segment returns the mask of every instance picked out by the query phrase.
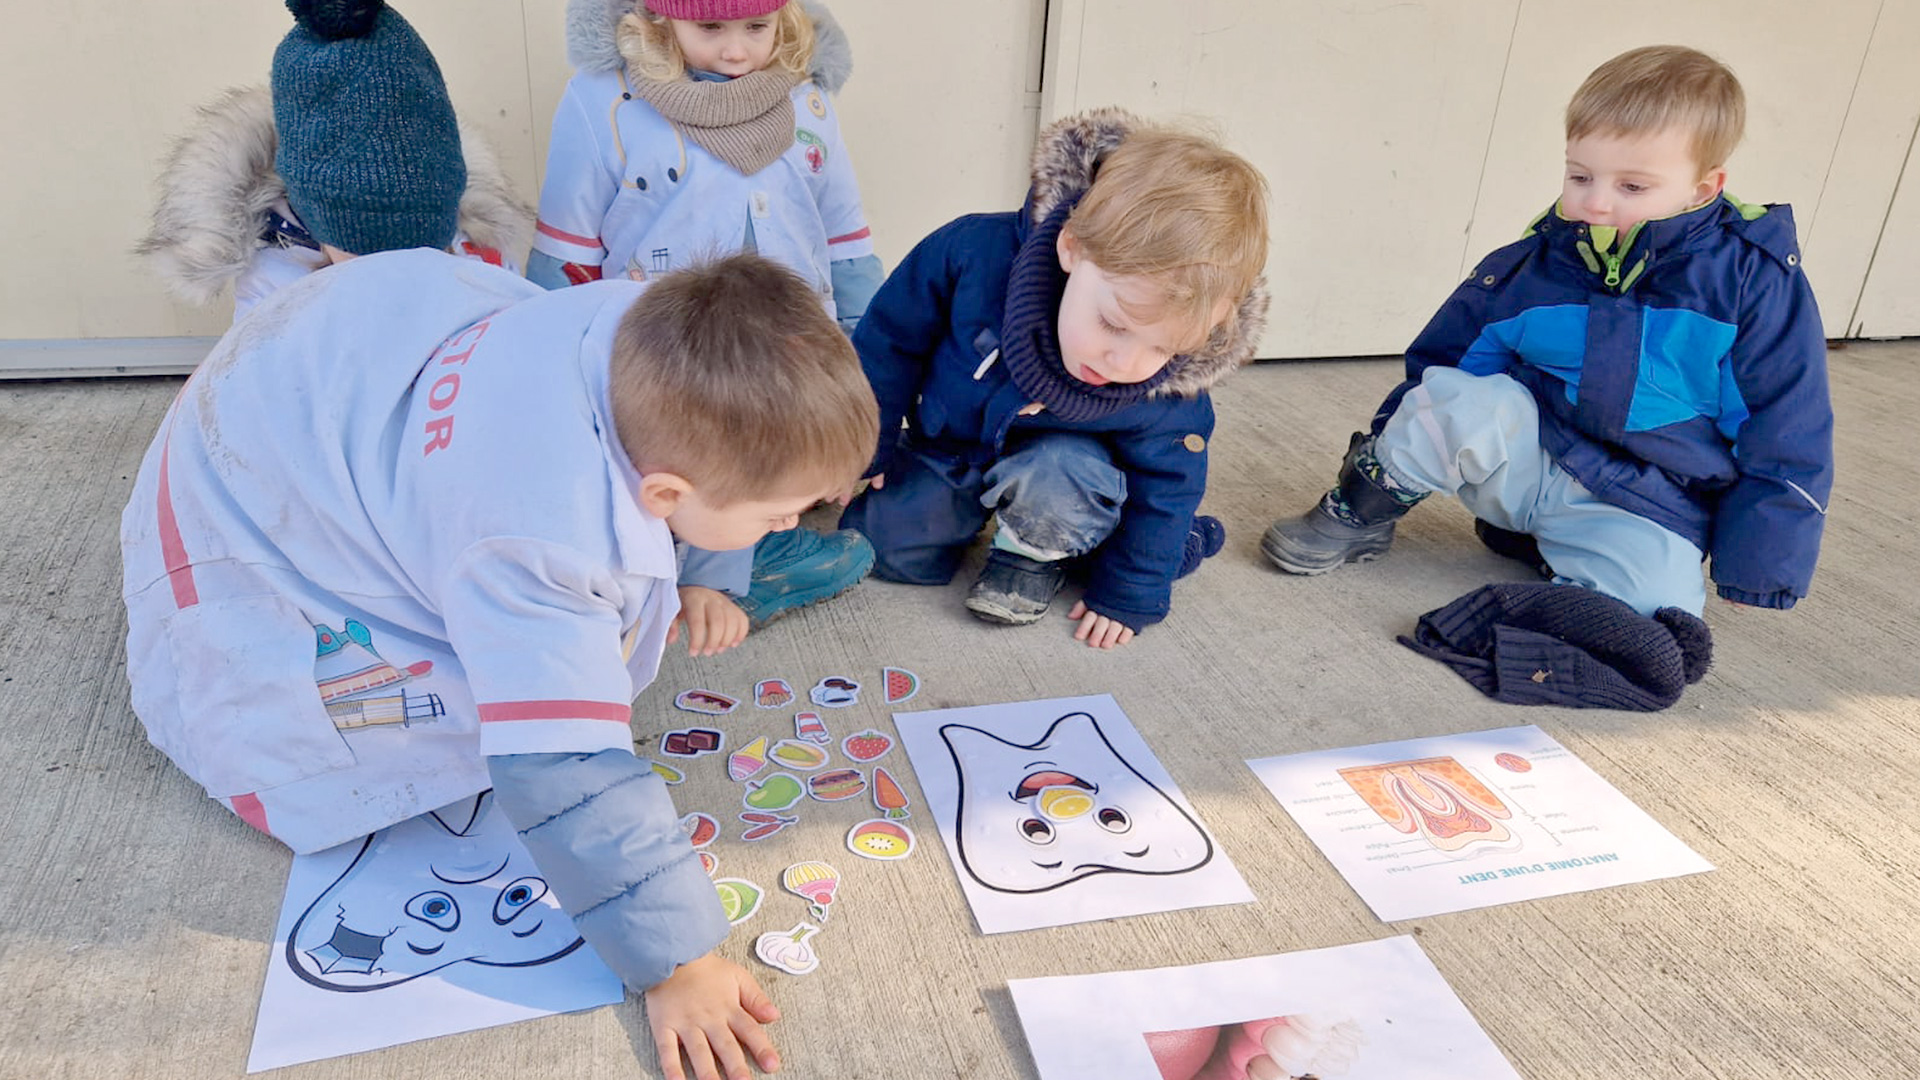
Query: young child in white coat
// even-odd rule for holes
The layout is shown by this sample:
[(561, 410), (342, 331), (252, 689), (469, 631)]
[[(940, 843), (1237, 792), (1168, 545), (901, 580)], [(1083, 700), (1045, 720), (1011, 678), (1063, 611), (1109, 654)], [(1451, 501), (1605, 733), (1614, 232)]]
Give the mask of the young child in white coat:
[[(644, 280), (709, 256), (752, 250), (799, 273), (849, 334), (883, 277), (831, 99), (851, 71), (850, 49), (837, 25), (821, 6), (789, 0), (571, 0), (568, 10), (568, 57), (577, 70), (556, 109), (528, 278), (550, 289), (613, 276)], [(863, 578), (873, 562), (870, 544), (849, 529), (826, 535), (799, 528), (770, 537), (753, 552), (715, 554), (689, 549), (682, 582), (709, 591), (686, 594), (689, 637), (697, 652), (729, 647), (743, 639), (749, 627), (842, 593)]]

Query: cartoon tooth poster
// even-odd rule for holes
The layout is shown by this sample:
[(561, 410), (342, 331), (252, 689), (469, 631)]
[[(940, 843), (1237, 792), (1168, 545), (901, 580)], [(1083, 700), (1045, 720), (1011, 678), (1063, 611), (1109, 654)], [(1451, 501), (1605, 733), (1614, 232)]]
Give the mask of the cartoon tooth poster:
[(1537, 726), (1525, 726), (1248, 761), (1249, 767), (1374, 911), (1385, 922), (1712, 870), (1712, 866)]
[(893, 718), (982, 933), (997, 933), (1146, 913), (1253, 901), (1253, 894), (1110, 694), (897, 714)]
[(619, 979), (587, 948), (488, 792), (349, 843), (294, 859), (263, 992), (247, 1069), (251, 1072), (617, 1002), (624, 995)]

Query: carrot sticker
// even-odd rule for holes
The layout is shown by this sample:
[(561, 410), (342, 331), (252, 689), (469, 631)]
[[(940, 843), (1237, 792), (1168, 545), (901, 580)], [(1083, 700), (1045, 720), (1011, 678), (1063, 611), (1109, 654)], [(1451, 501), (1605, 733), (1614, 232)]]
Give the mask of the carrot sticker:
[(886, 818), (895, 820), (909, 817), (907, 796), (887, 770), (880, 766), (875, 766), (872, 771), (873, 802)]

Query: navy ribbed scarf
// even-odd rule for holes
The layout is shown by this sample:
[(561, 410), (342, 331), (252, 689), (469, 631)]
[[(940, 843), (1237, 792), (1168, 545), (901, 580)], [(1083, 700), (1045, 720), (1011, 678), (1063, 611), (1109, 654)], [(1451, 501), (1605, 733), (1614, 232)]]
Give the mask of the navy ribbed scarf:
[(1059, 264), (1056, 241), (1079, 195), (1055, 208), (1029, 235), (1015, 257), (1009, 277), (1002, 325), (1001, 358), (1013, 382), (1029, 400), (1039, 402), (1062, 421), (1083, 422), (1110, 415), (1142, 400), (1168, 376), (1172, 363), (1141, 383), (1095, 386), (1075, 379), (1065, 371), (1057, 334), (1057, 314), (1068, 276)]

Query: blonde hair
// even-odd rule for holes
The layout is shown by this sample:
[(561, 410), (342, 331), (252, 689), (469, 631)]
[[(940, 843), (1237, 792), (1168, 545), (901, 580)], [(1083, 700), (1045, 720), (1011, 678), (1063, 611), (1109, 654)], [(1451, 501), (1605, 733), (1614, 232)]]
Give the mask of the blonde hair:
[(1149, 126), (1135, 129), (1100, 161), (1089, 189), (1067, 219), (1066, 228), (1089, 260), (1108, 276), (1149, 279), (1164, 291), (1160, 310), (1128, 314), (1153, 321), (1170, 316), (1190, 322), (1196, 346), (1214, 331), (1214, 314), (1223, 299), (1229, 308), (1224, 326), (1232, 324), (1240, 301), (1249, 293), (1265, 267), (1268, 246), (1266, 180), (1248, 161), (1205, 136)]
[(793, 272), (750, 252), (663, 275), (636, 300), (617, 329), (610, 366), (610, 391), (617, 435), (638, 470), (679, 474), (716, 505), (851, 486), (873, 458), (878, 440), (878, 405), (856, 354), (813, 290)]
[[(688, 72), (685, 58), (672, 29), (672, 20), (649, 11), (640, 2), (634, 11), (622, 17), (616, 25), (616, 46), (634, 75), (651, 81), (668, 82), (684, 78)], [(780, 68), (803, 80), (809, 78), (815, 43), (814, 25), (799, 0), (789, 1), (772, 14), (774, 45), (768, 66)]]
[(1593, 134), (1615, 136), (1654, 135), (1675, 127), (1687, 131), (1700, 176), (1725, 164), (1744, 133), (1745, 97), (1737, 77), (1724, 64), (1702, 52), (1682, 46), (1661, 45), (1637, 48), (1616, 56), (1593, 71), (1575, 93), (1566, 110), (1566, 138), (1570, 141)]

